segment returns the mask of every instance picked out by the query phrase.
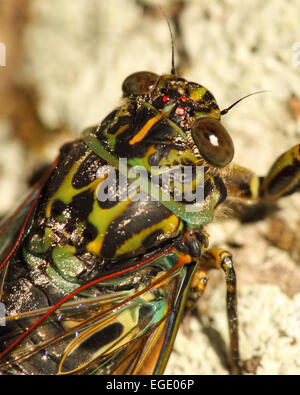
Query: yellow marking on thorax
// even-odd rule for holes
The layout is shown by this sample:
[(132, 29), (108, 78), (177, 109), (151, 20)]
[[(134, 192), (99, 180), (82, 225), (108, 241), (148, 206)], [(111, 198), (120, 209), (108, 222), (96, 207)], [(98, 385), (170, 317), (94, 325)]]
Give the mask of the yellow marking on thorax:
[(122, 133), (129, 128), (129, 124), (124, 124), (126, 125), (122, 125), (117, 131), (114, 135), (115, 136), (117, 136)]
[(88, 218), (89, 223), (95, 226), (97, 230), (97, 234), (96, 238), (87, 244), (86, 248), (89, 252), (98, 256), (100, 255), (101, 250), (105, 236), (105, 235), (110, 224), (124, 212), (125, 212), (132, 200), (127, 199), (118, 203), (118, 204), (111, 208), (105, 209), (101, 209), (95, 199), (93, 209)]
[(203, 87), (200, 87), (195, 89), (190, 92), (190, 98), (195, 101), (200, 101), (203, 97), (204, 95), (207, 91), (207, 89)]
[(146, 122), (145, 124), (139, 131), (129, 142), (130, 145), (134, 145), (136, 143), (141, 141), (147, 134), (153, 125), (162, 118), (162, 114), (157, 114)]
[(171, 235), (175, 233), (175, 231), (177, 235), (181, 230), (183, 225), (175, 214), (174, 214), (160, 222), (146, 228), (141, 232), (133, 234), (131, 238), (127, 240), (120, 246), (116, 252), (116, 256), (124, 254), (137, 249), (142, 246), (143, 240), (153, 232), (156, 230), (161, 229), (165, 235)]
[(84, 191), (89, 189), (91, 190), (95, 190), (98, 184), (106, 178), (106, 174), (102, 179), (101, 177), (97, 178), (89, 184), (79, 189), (74, 188), (72, 185), (72, 181), (74, 176), (82, 163), (87, 157), (90, 153), (90, 151), (87, 151), (86, 155), (77, 160), (66, 175), (63, 181), (58, 189), (55, 193), (49, 200), (45, 212), (46, 218), (49, 218), (51, 215), (51, 210), (53, 202), (58, 199), (59, 200), (66, 204), (70, 203), (75, 195), (79, 194)]

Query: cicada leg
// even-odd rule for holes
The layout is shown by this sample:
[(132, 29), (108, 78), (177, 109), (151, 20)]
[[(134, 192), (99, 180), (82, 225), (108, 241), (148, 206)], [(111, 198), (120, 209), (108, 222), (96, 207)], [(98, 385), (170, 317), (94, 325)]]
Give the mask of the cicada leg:
[(201, 268), (196, 271), (196, 272), (192, 280), (188, 295), (188, 298), (186, 304), (186, 309), (188, 310), (192, 310), (198, 300), (203, 294), (207, 286), (208, 280), (208, 275), (206, 271)]
[[(266, 175), (263, 177), (259, 177), (251, 171), (238, 165), (233, 165), (232, 170), (224, 179), (229, 197), (236, 197), (247, 200), (257, 200), (270, 202), (274, 202), (284, 196), (289, 195), (300, 190), (300, 144), (297, 144), (277, 158)], [(233, 371), (238, 373), (243, 371), (242, 364), (239, 357), (238, 342), (238, 327), (237, 314), (236, 291), (236, 283), (231, 254), (226, 251), (218, 249), (213, 249), (206, 252), (203, 257), (204, 262), (200, 269), (214, 267), (221, 268), (225, 271), (227, 286), (227, 308), (230, 336)]]
[(230, 351), (231, 373), (236, 374), (242, 373), (242, 366), (239, 353), (238, 325), (237, 306), (236, 277), (231, 253), (225, 250), (218, 248), (213, 248), (206, 251), (203, 256), (201, 267), (206, 268), (206, 270), (213, 269), (221, 269), (225, 272), (226, 286), (226, 305), (230, 339)]
[(213, 248), (204, 252), (198, 269), (194, 276), (191, 285), (187, 307), (190, 308), (195, 301), (202, 295), (206, 287), (208, 279), (207, 271), (211, 269), (221, 269), (225, 272), (226, 284), (227, 316), (228, 320), (230, 340), (230, 352), (231, 374), (242, 374), (242, 365), (239, 354), (238, 328), (237, 305), (236, 279), (231, 252), (218, 248)]
[(285, 196), (293, 193), (300, 189), (300, 143), (283, 154), (275, 161), (273, 165), (270, 169), (266, 177), (261, 180), (259, 193), (262, 198), (269, 200), (276, 200), (282, 196)]
[(185, 308), (190, 309), (197, 299), (204, 293), (208, 280), (207, 271), (211, 269), (222, 269), (225, 273), (227, 293), (227, 314), (229, 327), (230, 341), (230, 350), (231, 372), (234, 374), (242, 373), (240, 357), (239, 357), (238, 334), (237, 302), (236, 285), (236, 278), (231, 253), (225, 250), (218, 248), (214, 248), (206, 250), (201, 255), (201, 249), (208, 246), (208, 235), (202, 228), (200, 232), (194, 229), (188, 229), (183, 238), (183, 242), (188, 249), (191, 256), (201, 261), (193, 277), (189, 291)]
[(232, 171), (225, 179), (226, 186), (230, 195), (233, 196), (248, 199), (262, 199), (268, 201), (275, 201), (280, 198), (300, 190), (300, 144), (296, 145), (278, 157), (265, 177), (259, 177), (249, 170), (234, 164)]

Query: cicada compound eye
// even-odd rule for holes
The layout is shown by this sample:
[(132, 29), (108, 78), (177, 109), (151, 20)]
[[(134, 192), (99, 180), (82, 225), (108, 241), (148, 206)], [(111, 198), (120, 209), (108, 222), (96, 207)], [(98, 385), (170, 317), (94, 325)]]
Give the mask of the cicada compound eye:
[(202, 117), (204, 118), (197, 119), (192, 126), (192, 130), (191, 130), (193, 139), (201, 155), (211, 164), (218, 167), (223, 167), (230, 163), (234, 155), (234, 147), (233, 142), (229, 134), (220, 121), (210, 117)]
[(135, 95), (140, 95), (149, 93), (159, 79), (158, 75), (154, 73), (146, 71), (140, 71), (142, 72), (137, 72), (130, 75), (125, 79), (122, 85), (122, 90), (125, 98), (132, 94)]

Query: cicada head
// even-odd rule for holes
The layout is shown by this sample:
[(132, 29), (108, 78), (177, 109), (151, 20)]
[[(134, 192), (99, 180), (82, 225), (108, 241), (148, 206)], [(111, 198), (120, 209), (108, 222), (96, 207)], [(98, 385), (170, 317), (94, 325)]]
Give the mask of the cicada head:
[[(231, 162), (234, 154), (234, 148), (232, 139), (220, 120), (221, 112), (213, 95), (203, 86), (172, 75), (165, 75), (159, 76), (150, 72), (143, 71), (135, 73), (126, 78), (123, 84), (123, 94), (127, 101), (128, 107), (134, 114), (134, 123), (129, 134), (120, 134), (120, 141), (123, 148), (127, 144), (127, 153), (131, 151), (136, 152), (137, 147), (149, 147), (149, 144), (156, 143), (164, 144), (167, 152), (172, 144), (173, 151), (177, 151), (180, 158), (184, 157), (195, 164), (199, 163), (216, 168), (223, 168)], [(163, 162), (167, 162), (165, 154)], [(169, 165), (174, 164), (171, 159)]]

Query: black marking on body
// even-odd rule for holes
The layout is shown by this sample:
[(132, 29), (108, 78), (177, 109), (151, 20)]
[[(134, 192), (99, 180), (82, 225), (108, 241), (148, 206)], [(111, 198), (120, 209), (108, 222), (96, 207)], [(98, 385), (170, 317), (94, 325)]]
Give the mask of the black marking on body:
[(209, 104), (214, 100), (215, 100), (214, 96), (207, 90), (201, 100), (201, 102), (204, 102), (205, 104)]
[[(93, 208), (94, 200), (94, 192), (90, 190), (86, 190), (76, 195), (75, 195), (70, 203), (66, 205), (58, 199), (53, 203), (51, 211), (51, 217), (47, 221), (48, 227), (49, 225), (58, 236), (60, 233), (60, 228), (61, 220), (58, 218), (63, 215), (64, 232), (66, 232), (70, 235), (69, 243), (83, 247), (82, 246), (94, 239), (97, 235), (97, 231), (95, 227), (88, 222), (88, 217)], [(80, 223), (84, 225), (83, 232), (83, 237), (79, 238), (77, 228)], [(62, 234), (60, 237), (64, 237)]]
[(216, 188), (217, 188), (220, 193), (220, 196), (218, 201), (216, 205), (216, 207), (226, 200), (227, 196), (227, 189), (223, 181), (219, 176), (215, 175), (216, 176), (213, 176)]
[[(155, 144), (156, 151), (148, 157), (148, 164), (151, 166), (159, 166), (162, 159), (164, 158), (168, 158), (169, 153), (171, 150), (182, 151), (183, 151), (184, 147), (178, 144), (173, 143), (169, 144), (163, 144), (165, 143), (160, 144)], [(187, 158), (181, 158), (180, 160), (180, 164), (183, 165), (186, 163), (185, 160)], [(177, 165), (179, 164), (177, 160), (173, 161), (173, 165)]]
[[(292, 185), (293, 181), (295, 178), (300, 169), (300, 162), (296, 159), (294, 159), (292, 164), (284, 167), (275, 177), (273, 177), (268, 185), (267, 190), (267, 195), (275, 195), (280, 194), (283, 189), (284, 189), (290, 184)], [(285, 195), (288, 195), (297, 189), (298, 186), (294, 186), (296, 187), (292, 190), (288, 191)]]
[(214, 185), (211, 181), (210, 178), (208, 179), (204, 182), (204, 199), (206, 199), (214, 189)]
[(62, 154), (56, 170), (53, 172), (44, 188), (43, 192), (46, 200), (50, 199), (57, 191), (61, 185), (74, 163), (84, 155), (90, 149), (81, 141), (76, 141), (70, 145), (71, 144), (66, 145), (67, 149), (66, 154)]
[(74, 218), (78, 218), (80, 220), (86, 220), (91, 212), (93, 208), (94, 200), (94, 191), (88, 190), (86, 190), (74, 196), (71, 202), (68, 206), (69, 206), (71, 212), (71, 216), (74, 216)]
[[(114, 221), (112, 221), (108, 228), (104, 240), (101, 255), (105, 258), (110, 259), (114, 257), (118, 248), (119, 248), (128, 240), (133, 236), (158, 223), (165, 219), (169, 218), (172, 214), (168, 209), (158, 202), (150, 202), (142, 206), (138, 207), (140, 203), (132, 202), (124, 214), (119, 217)], [(151, 239), (151, 245), (146, 247), (152, 247), (161, 242), (161, 232), (155, 240)], [(165, 235), (167, 238), (173, 235)], [(143, 245), (143, 249), (147, 246)], [(137, 254), (135, 250), (133, 254)]]
[[(151, 130), (149, 130), (146, 137), (139, 142), (132, 144), (130, 142), (134, 137), (144, 126), (148, 121), (157, 114), (151, 109), (142, 107), (137, 111), (136, 115), (133, 119), (131, 124), (128, 129), (117, 137), (116, 142), (114, 153), (116, 155), (119, 157), (125, 157), (129, 159), (137, 157), (144, 157), (148, 149), (147, 138), (150, 134)], [(151, 128), (155, 131), (159, 130), (159, 126), (155, 126), (155, 123)]]
[(60, 200), (58, 199), (54, 201), (51, 208), (51, 217), (53, 217), (55, 218), (61, 215), (67, 207), (67, 205), (63, 202)]
[(72, 186), (76, 189), (80, 189), (88, 185), (92, 182), (97, 178), (96, 174), (99, 167), (105, 165), (106, 163), (105, 161), (91, 151), (91, 152), (88, 156), (80, 165), (72, 180)]
[(83, 231), (83, 238), (82, 242), (78, 244), (78, 247), (81, 248), (87, 244), (95, 239), (98, 235), (98, 231), (96, 227), (92, 224), (90, 222), (86, 221), (85, 223), (85, 227)]
[(104, 130), (107, 128), (108, 124), (112, 122), (120, 109), (118, 108), (114, 110), (105, 117), (99, 126), (98, 125), (96, 132), (98, 137), (99, 136), (103, 135)]
[(164, 234), (163, 230), (159, 229), (157, 229), (150, 234), (143, 240), (142, 244), (145, 249), (145, 250), (150, 247), (153, 246), (154, 243), (161, 238), (163, 239), (164, 238)]
[(122, 116), (120, 117), (119, 117), (116, 123), (110, 128), (108, 128), (107, 133), (113, 135), (119, 130), (119, 128), (127, 124), (131, 125), (132, 117), (130, 116)]

